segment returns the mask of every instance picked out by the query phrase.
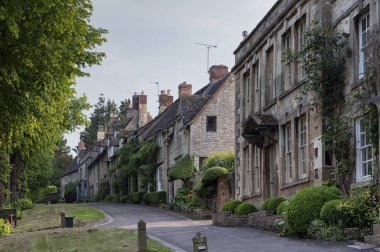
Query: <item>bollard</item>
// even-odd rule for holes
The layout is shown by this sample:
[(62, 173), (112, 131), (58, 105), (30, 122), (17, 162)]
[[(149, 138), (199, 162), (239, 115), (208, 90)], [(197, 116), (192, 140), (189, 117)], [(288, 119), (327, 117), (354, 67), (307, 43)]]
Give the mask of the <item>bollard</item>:
[(61, 211), (60, 213), (61, 219), (61, 227), (64, 228), (66, 227), (65, 220), (65, 211)]
[(138, 252), (147, 252), (147, 240), (146, 227), (146, 223), (142, 220), (141, 219), (138, 223)]
[(204, 236), (203, 237), (199, 231), (193, 239), (193, 252), (208, 252), (207, 239), (208, 238)]

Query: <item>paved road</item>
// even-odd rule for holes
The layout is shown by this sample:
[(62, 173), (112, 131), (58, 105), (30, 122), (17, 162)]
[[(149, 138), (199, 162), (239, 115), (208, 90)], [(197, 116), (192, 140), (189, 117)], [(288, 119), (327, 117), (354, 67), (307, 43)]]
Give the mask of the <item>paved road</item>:
[[(209, 250), (211, 252), (239, 252), (256, 251), (275, 252), (279, 251), (310, 252), (324, 251), (335, 252), (347, 252), (380, 251), (380, 248), (374, 248), (365, 244), (357, 244), (337, 242), (326, 242), (311, 240), (296, 239), (281, 237), (276, 234), (250, 228), (233, 228), (212, 226), (210, 221), (193, 221), (181, 216), (156, 207), (140, 205), (126, 204), (112, 204), (94, 203), (90, 205), (101, 210), (107, 214), (109, 218), (109, 222), (100, 225), (104, 227), (116, 227), (130, 229), (137, 229), (137, 222), (142, 219), (146, 221), (148, 233), (151, 238), (157, 239), (177, 251), (192, 251), (192, 239), (198, 231), (207, 237)], [(361, 249), (349, 247), (353, 245)]]

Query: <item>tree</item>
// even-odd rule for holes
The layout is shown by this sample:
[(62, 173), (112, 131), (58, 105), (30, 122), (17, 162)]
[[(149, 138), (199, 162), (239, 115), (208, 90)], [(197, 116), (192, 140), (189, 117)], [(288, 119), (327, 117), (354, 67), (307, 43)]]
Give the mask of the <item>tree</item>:
[[(0, 126), (0, 206), (3, 201), (5, 189), (3, 185), (7, 183), (10, 173), (17, 177), (25, 171), (25, 163), (31, 163), (39, 156), (42, 151), (48, 153), (56, 149), (55, 143), (63, 133), (76, 128), (85, 122), (85, 117), (81, 110), (89, 108), (85, 97), (77, 97), (73, 87), (76, 77), (89, 76), (84, 71), (85, 67), (100, 63), (105, 54), (94, 50), (99, 45), (106, 41), (103, 37), (107, 30), (96, 28), (89, 24), (92, 13), (92, 5), (90, 0), (5, 0), (0, 2)], [(11, 179), (11, 183), (20, 183), (20, 179)], [(13, 187), (18, 188), (18, 184)]]
[(98, 103), (95, 106), (94, 110), (90, 117), (90, 121), (89, 125), (85, 128), (83, 132), (81, 132), (81, 137), (82, 141), (87, 145), (85, 146), (90, 146), (94, 144), (94, 143), (97, 139), (97, 134), (99, 126), (101, 126), (105, 127), (107, 124), (110, 118), (112, 113), (116, 114), (118, 112), (117, 107), (117, 106), (113, 100), (107, 100), (107, 103), (106, 101), (103, 94), (102, 93), (98, 99)]

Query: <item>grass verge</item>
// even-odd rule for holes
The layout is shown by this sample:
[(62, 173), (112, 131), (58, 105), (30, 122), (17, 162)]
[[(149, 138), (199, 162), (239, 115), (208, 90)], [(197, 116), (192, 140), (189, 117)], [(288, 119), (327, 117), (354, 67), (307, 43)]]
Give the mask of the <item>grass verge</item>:
[[(137, 232), (123, 229), (91, 228), (83, 228), (63, 229), (64, 228), (18, 234), (14, 234), (6, 237), (0, 238), (0, 252), (33, 251), (76, 251), (80, 252), (91, 251), (137, 251)], [(149, 251), (154, 251), (167, 252), (172, 251), (155, 241), (148, 239), (148, 247)]]
[(60, 227), (60, 212), (65, 211), (65, 216), (75, 216), (74, 221), (74, 227), (80, 227), (106, 219), (103, 213), (91, 207), (77, 204), (55, 204), (53, 205), (37, 205), (32, 209), (24, 211), (22, 219), (18, 221), (18, 227), (12, 229), (12, 233), (18, 233), (31, 232), (48, 229), (56, 228)]

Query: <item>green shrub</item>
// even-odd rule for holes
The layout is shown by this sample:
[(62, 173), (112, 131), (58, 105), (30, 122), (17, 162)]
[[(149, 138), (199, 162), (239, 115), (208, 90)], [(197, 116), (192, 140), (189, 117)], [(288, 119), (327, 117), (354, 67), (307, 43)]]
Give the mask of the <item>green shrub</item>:
[(262, 210), (273, 210), (275, 214), (276, 212), (277, 214), (277, 209), (280, 204), (287, 199), (280, 197), (273, 197), (271, 198), (267, 198), (269, 199), (265, 200), (262, 206)]
[(129, 195), (123, 195), (121, 196), (120, 197), (120, 201), (121, 203), (125, 203), (128, 202), (129, 197), (127, 196)]
[(129, 193), (128, 196), (128, 201), (132, 203), (139, 204), (143, 199), (143, 197), (145, 193), (143, 192), (132, 192), (134, 193)]
[(371, 208), (370, 189), (366, 188), (357, 188), (351, 191), (351, 196), (348, 198), (340, 200), (336, 200), (330, 201), (325, 204), (321, 210), (320, 215), (321, 219), (327, 224), (331, 226), (335, 226), (344, 228), (349, 227), (354, 227), (363, 228), (370, 227), (371, 223), (373, 223), (376, 214), (373, 209), (375, 209), (378, 207)]
[(57, 186), (53, 185), (48, 185), (50, 186), (46, 186), (44, 190), (45, 195), (52, 193), (57, 193), (58, 191), (58, 190)]
[(65, 185), (65, 190), (64, 194), (65, 202), (67, 203), (71, 203), (75, 201), (76, 201), (76, 195), (77, 197), (76, 190), (76, 185), (73, 183), (69, 183)]
[(196, 170), (194, 166), (193, 158), (189, 155), (187, 155), (182, 158), (176, 161), (171, 170), (169, 175), (170, 181), (178, 180), (182, 180), (185, 184), (186, 187), (190, 179), (193, 175)]
[(223, 206), (222, 210), (224, 211), (228, 211), (234, 213), (237, 206), (243, 203), (242, 201), (238, 200), (231, 200), (227, 202), (223, 205)]
[(307, 233), (307, 229), (313, 220), (317, 219), (320, 215), (320, 211), (326, 202), (335, 199), (341, 198), (339, 189), (332, 187), (319, 186), (317, 187), (309, 187), (302, 190), (297, 193), (290, 199), (287, 207), (286, 218), (290, 233), (303, 236)]
[(160, 203), (165, 203), (166, 201), (166, 192), (162, 191), (158, 192), (151, 192), (144, 194), (143, 199), (145, 203), (149, 204), (153, 204), (158, 205)]
[(320, 216), (322, 221), (328, 225), (336, 225), (340, 222), (341, 225), (345, 225), (342, 222), (346, 220), (342, 219), (343, 215), (344, 215), (342, 211), (339, 211), (343, 208), (341, 208), (341, 204), (344, 204), (346, 200), (342, 199), (335, 199), (337, 200), (332, 200), (325, 203), (320, 212)]
[(238, 205), (235, 209), (234, 213), (238, 215), (248, 215), (249, 213), (256, 212), (257, 210), (257, 209), (254, 205), (247, 203), (242, 203)]
[(287, 207), (288, 203), (288, 201), (286, 200), (284, 201), (282, 201), (277, 208), (276, 211), (277, 214), (285, 214), (286, 212)]
[(202, 177), (202, 182), (205, 183), (212, 181), (216, 179), (221, 176), (228, 175), (229, 172), (228, 169), (221, 167), (213, 167), (206, 170)]
[(234, 153), (233, 151), (224, 152), (222, 151), (214, 153), (207, 158), (205, 162), (201, 168), (202, 173), (209, 169), (209, 168), (216, 167), (222, 167), (226, 169), (230, 172), (234, 171), (235, 166)]
[(194, 205), (197, 200), (196, 196), (194, 191), (188, 188), (179, 188), (181, 189), (177, 189), (176, 194), (174, 198), (174, 204), (179, 205)]
[(32, 209), (34, 206), (33, 202), (30, 199), (26, 198), (21, 198), (23, 199), (18, 199), (11, 204), (13, 208), (19, 209), (19, 210), (23, 211), (27, 209)]
[(5, 221), (2, 219), (0, 219), (0, 237), (7, 235), (9, 235), (10, 234), (12, 229), (11, 226), (8, 222), (9, 221)]

